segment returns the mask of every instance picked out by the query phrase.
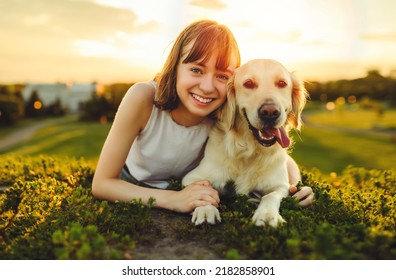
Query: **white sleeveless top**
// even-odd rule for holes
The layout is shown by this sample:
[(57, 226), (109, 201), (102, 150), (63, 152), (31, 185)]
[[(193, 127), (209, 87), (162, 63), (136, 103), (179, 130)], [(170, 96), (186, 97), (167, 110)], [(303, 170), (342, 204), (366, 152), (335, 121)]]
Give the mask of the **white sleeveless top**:
[(164, 189), (168, 186), (168, 179), (172, 177), (181, 178), (189, 171), (196, 167), (202, 158), (205, 144), (207, 140), (209, 132), (213, 124), (212, 120), (206, 119), (198, 125), (190, 127), (184, 127), (174, 122), (169, 111), (159, 109), (153, 105), (152, 112), (147, 124), (143, 130), (134, 141), (127, 157), (126, 164), (132, 176), (139, 181), (154, 187)]

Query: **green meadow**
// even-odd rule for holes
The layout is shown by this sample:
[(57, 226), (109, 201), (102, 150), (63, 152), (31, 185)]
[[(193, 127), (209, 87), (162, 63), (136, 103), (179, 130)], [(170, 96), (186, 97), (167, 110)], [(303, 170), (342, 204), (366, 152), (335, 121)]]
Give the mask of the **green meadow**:
[(396, 110), (388, 111), (380, 117), (373, 110), (362, 110), (353, 108), (340, 111), (317, 110), (309, 111), (304, 114), (305, 124), (300, 132), (296, 132), (292, 133), (295, 144), (292, 151), (292, 157), (302, 166), (309, 169), (318, 169), (324, 174), (328, 174), (333, 172), (340, 173), (349, 165), (371, 169), (389, 169), (394, 168), (396, 160)]
[[(305, 124), (300, 132), (293, 132), (294, 145), (292, 151), (292, 156), (302, 168), (319, 170), (324, 176), (333, 172), (340, 173), (349, 165), (371, 169), (388, 169), (393, 168), (396, 161), (396, 135), (391, 135), (389, 130), (396, 128), (396, 110), (386, 112), (380, 117), (372, 110), (346, 109), (342, 111), (309, 110), (304, 114)], [(36, 156), (41, 154), (66, 156), (86, 159), (93, 162), (97, 161), (101, 148), (111, 125), (110, 123), (105, 124), (85, 122), (79, 122), (77, 116), (67, 116), (53, 124), (39, 130), (30, 141), (18, 144), (0, 153), (21, 155)], [(29, 119), (26, 124), (21, 124), (22, 127), (31, 123)], [(5, 135), (0, 134), (0, 139)], [(6, 133), (12, 133), (9, 129)]]
[[(40, 155), (54, 155), (81, 158), (91, 161), (96, 162), (99, 156), (100, 151), (111, 125), (110, 123), (103, 124), (94, 122), (82, 122), (78, 121), (78, 116), (74, 115), (70, 115), (62, 118), (55, 123), (39, 130), (35, 134), (30, 140), (15, 145), (3, 152), (3, 154), (9, 154), (35, 156)], [(31, 122), (29, 119), (27, 122)]]
[(356, 106), (351, 105), (347, 106), (337, 107), (331, 111), (325, 109), (320, 106), (319, 109), (309, 110), (309, 106), (306, 112), (309, 122), (319, 125), (329, 126), (333, 126), (341, 128), (360, 129), (368, 131), (375, 130), (391, 130), (393, 129), (396, 134), (396, 109), (391, 109), (385, 110), (381, 112), (371, 109), (360, 109)]
[[(142, 205), (139, 201), (110, 203), (96, 199), (91, 194), (91, 184), (97, 159), (106, 136), (110, 128), (110, 124), (79, 122), (76, 116), (67, 116), (36, 132), (32, 139), (1, 152), (0, 161), (0, 239), (0, 259), (191, 259), (365, 259), (394, 260), (396, 256), (396, 210), (394, 206), (396, 202), (395, 142), (389, 134), (378, 133), (379, 121), (363, 111), (344, 111), (342, 116), (330, 117), (335, 112), (313, 111), (305, 115), (306, 125), (300, 133), (294, 135), (295, 142), (293, 156), (300, 165), (302, 172), (302, 184), (313, 187), (315, 195), (314, 207), (300, 207), (290, 195), (281, 202), (280, 213), (287, 222), (277, 228), (254, 226), (251, 220), (257, 205), (250, 203), (247, 196), (222, 197), (220, 208), (222, 223), (215, 225), (192, 226), (190, 214), (181, 214)], [(395, 125), (395, 112), (387, 112), (381, 118), (381, 130), (392, 129)], [(346, 126), (346, 118), (371, 123), (363, 127), (359, 124), (353, 127)], [(180, 189), (180, 184), (171, 181), (170, 189)]]
[(293, 150), (292, 156), (299, 164), (308, 169), (317, 169), (325, 175), (333, 172), (338, 173), (342, 171), (349, 165), (371, 169), (387, 169), (394, 168), (396, 160), (396, 143), (392, 142), (389, 136), (367, 135), (356, 134), (351, 132), (341, 132), (319, 128), (305, 127), (300, 140), (296, 135), (296, 143)]

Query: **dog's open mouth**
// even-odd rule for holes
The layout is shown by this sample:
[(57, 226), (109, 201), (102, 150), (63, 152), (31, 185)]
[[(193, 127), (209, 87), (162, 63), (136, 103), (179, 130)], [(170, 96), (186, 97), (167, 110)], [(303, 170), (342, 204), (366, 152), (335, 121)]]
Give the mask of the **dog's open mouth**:
[(285, 129), (283, 126), (279, 128), (268, 127), (260, 130), (251, 125), (251, 124), (248, 118), (245, 109), (244, 111), (243, 109), (244, 115), (255, 138), (262, 146), (269, 147), (273, 145), (277, 142), (279, 143), (282, 148), (287, 148), (290, 144), (290, 138), (289, 138)]

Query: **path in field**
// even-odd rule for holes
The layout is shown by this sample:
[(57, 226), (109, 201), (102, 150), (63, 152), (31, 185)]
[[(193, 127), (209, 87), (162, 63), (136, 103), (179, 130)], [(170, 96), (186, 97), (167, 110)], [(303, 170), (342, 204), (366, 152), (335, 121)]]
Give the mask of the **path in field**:
[[(54, 118), (56, 119), (51, 119), (39, 120), (33, 124), (29, 126), (20, 128), (0, 139), (0, 155), (6, 150), (18, 144), (31, 139), (35, 134), (39, 130), (54, 124), (61, 122), (64, 118)], [(8, 186), (0, 186), (0, 192), (4, 191)]]
[(21, 128), (15, 131), (1, 139), (0, 140), (0, 153), (5, 150), (15, 145), (31, 139), (38, 130), (59, 122), (63, 119), (61, 118), (57, 119), (49, 119), (37, 121), (37, 122), (29, 126)]

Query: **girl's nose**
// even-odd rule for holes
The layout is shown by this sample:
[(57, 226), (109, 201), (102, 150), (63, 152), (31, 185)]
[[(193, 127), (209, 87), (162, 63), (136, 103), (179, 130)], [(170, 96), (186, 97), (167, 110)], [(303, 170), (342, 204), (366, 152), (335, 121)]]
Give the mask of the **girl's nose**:
[(214, 82), (213, 77), (209, 76), (211, 75), (207, 75), (203, 77), (200, 83), (200, 89), (205, 93), (209, 93), (213, 92), (215, 87), (214, 86)]

